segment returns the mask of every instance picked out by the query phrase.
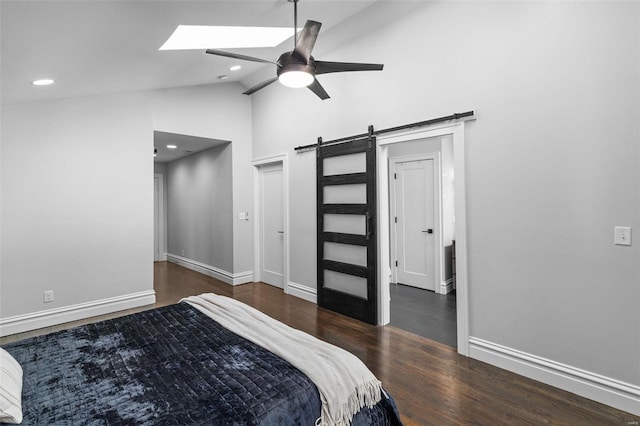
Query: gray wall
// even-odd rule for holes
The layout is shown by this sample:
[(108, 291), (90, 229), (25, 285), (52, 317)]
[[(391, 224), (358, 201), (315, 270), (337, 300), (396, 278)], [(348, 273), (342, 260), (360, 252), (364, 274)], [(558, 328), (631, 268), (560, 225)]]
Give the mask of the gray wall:
[[(146, 98), (139, 94), (79, 98), (2, 106), (1, 233), (0, 319), (153, 290), (153, 202), (152, 157), (153, 135), (151, 125), (150, 106)], [(52, 303), (43, 304), (44, 290), (54, 290), (55, 297)]]
[[(315, 152), (293, 153), (295, 145), (314, 143), (319, 135), (327, 139), (365, 132), (370, 123), (379, 129), (476, 108), (478, 120), (467, 125), (466, 142), (470, 336), (640, 386), (640, 242), (630, 247), (613, 246), (614, 225), (640, 227), (639, 121), (640, 65), (639, 2), (428, 2), (411, 14), (318, 57), (324, 60), (341, 60), (385, 63), (382, 73), (346, 73), (319, 77), (332, 99), (320, 102), (308, 91), (271, 86), (253, 96), (254, 158), (291, 151), (290, 175), (291, 213), (291, 281), (315, 287)], [(390, 7), (395, 2), (378, 2), (370, 12)]]
[[(244, 89), (235, 83), (139, 92), (122, 95), (96, 96), (10, 105), (2, 104), (1, 165), (1, 224), (0, 320), (61, 308), (72, 309), (76, 305), (153, 290), (153, 130), (233, 141), (233, 207), (252, 214), (251, 151), (251, 99), (238, 94)], [(251, 222), (234, 220), (232, 224), (234, 242), (227, 250), (234, 251), (232, 272), (251, 270), (252, 257)], [(43, 290), (55, 290), (54, 303), (43, 304)]]
[(232, 167), (231, 143), (228, 143), (167, 163), (167, 203), (168, 253), (194, 260), (233, 273), (233, 250)]
[(168, 89), (153, 92), (153, 118), (154, 130), (166, 132), (230, 141), (232, 142), (232, 174), (234, 219), (232, 224), (234, 244), (230, 248), (233, 252), (233, 268), (227, 272), (240, 273), (250, 272), (252, 268), (253, 238), (253, 222), (238, 219), (238, 212), (249, 212), (249, 217), (253, 219), (252, 168), (252, 140), (251, 125), (252, 101), (250, 96), (240, 96), (244, 88), (237, 83), (229, 83)]
[(154, 174), (166, 174), (167, 167), (166, 163), (164, 163), (154, 162)]

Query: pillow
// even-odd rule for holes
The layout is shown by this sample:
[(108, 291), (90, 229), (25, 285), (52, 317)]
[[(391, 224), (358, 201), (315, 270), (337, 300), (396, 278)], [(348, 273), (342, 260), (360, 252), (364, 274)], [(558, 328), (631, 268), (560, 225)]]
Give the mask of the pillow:
[(0, 423), (21, 423), (23, 418), (21, 404), (22, 383), (23, 371), (19, 363), (5, 350), (0, 347)]

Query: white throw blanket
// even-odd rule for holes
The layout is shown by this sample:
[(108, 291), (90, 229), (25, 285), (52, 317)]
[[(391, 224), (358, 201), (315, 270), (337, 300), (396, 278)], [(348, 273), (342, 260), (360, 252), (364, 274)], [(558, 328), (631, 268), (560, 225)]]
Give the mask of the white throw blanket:
[(318, 339), (306, 333), (288, 326), (245, 304), (230, 298), (209, 293), (183, 299), (229, 330), (259, 345), (289, 362), (310, 378), (319, 390), (322, 406), (320, 425), (348, 426), (356, 413), (364, 407), (372, 407), (380, 401), (382, 388), (381, 383), (356, 356), (342, 349)]

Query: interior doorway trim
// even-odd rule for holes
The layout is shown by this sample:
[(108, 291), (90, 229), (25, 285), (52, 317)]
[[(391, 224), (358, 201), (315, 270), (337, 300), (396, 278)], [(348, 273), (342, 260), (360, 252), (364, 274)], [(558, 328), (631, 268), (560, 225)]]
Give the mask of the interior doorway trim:
[[(155, 251), (155, 242), (154, 245), (154, 261), (167, 261), (166, 237), (165, 239), (166, 231), (165, 209), (164, 190), (164, 175), (159, 173), (154, 173), (154, 179), (158, 179), (158, 193), (153, 196), (157, 198), (158, 213), (157, 218), (157, 224), (155, 214), (154, 217), (154, 227), (157, 227), (158, 249), (157, 254)], [(156, 202), (154, 198), (154, 205)], [(155, 190), (155, 184), (154, 186), (154, 192)]]
[(469, 330), (467, 256), (466, 208), (465, 179), (465, 121), (449, 124), (445, 124), (409, 129), (378, 136), (377, 154), (378, 164), (378, 210), (379, 218), (378, 225), (379, 261), (378, 265), (379, 299), (379, 311), (378, 316), (380, 325), (387, 325), (390, 321), (390, 298), (389, 287), (391, 275), (390, 239), (389, 215), (390, 210), (389, 187), (389, 154), (388, 149), (391, 144), (421, 139), (451, 135), (453, 142), (454, 159), (455, 189), (456, 252), (456, 293), (457, 315), (457, 351), (461, 354), (469, 357)]
[(254, 273), (253, 277), (256, 282), (261, 280), (260, 271), (260, 258), (261, 254), (260, 233), (260, 214), (261, 210), (260, 199), (260, 167), (263, 166), (281, 163), (283, 172), (283, 226), (284, 230), (283, 245), (283, 289), (285, 294), (289, 294), (289, 260), (290, 256), (289, 251), (290, 244), (289, 215), (289, 172), (288, 157), (286, 153), (260, 158), (252, 161), (253, 171), (253, 203), (254, 207), (253, 230), (253, 269)]

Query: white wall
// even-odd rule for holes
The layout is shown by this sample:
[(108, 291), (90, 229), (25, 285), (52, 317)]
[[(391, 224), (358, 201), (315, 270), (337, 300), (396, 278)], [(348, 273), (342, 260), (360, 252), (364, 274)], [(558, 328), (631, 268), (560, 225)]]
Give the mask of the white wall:
[(168, 224), (168, 253), (192, 260), (229, 272), (233, 271), (233, 248), (232, 172), (231, 144), (228, 143), (167, 163)]
[[(455, 239), (455, 182), (454, 167), (453, 140), (451, 136), (443, 137), (441, 150), (442, 176), (442, 215), (443, 225), (444, 267), (443, 282), (453, 277), (453, 267), (452, 263), (453, 251), (453, 242)], [(455, 281), (453, 285), (455, 289)]]
[[(640, 281), (639, 242), (630, 247), (613, 246), (613, 225), (640, 226), (639, 121), (639, 4), (635, 2), (430, 2), (409, 15), (318, 59), (385, 63), (384, 72), (323, 75), (319, 79), (333, 99), (321, 102), (306, 90), (292, 90), (275, 84), (253, 96), (254, 157), (292, 151), (295, 146), (314, 143), (319, 135), (327, 139), (365, 132), (370, 123), (379, 129), (477, 108), (477, 121), (467, 124), (466, 141), (470, 336), (630, 384), (640, 385)], [(291, 280), (315, 288), (315, 153), (307, 152), (291, 157)], [(373, 8), (393, 7), (393, 2), (382, 2)]]
[[(153, 164), (151, 157), (153, 142), (149, 105), (141, 95), (121, 95), (2, 106), (2, 220), (1, 224), (2, 262), (0, 317), (4, 318), (140, 292), (152, 290), (153, 186), (152, 176)], [(51, 303), (43, 304), (44, 290), (54, 290), (55, 300)]]
[(157, 174), (166, 174), (166, 168), (167, 170), (166, 163), (158, 162), (154, 162), (154, 173)]
[[(240, 273), (251, 271), (253, 246), (252, 235), (252, 172), (251, 97), (240, 95), (245, 89), (237, 83), (168, 89), (152, 92), (153, 118), (154, 130), (231, 141), (232, 145), (233, 225), (233, 271), (228, 272)], [(249, 212), (250, 221), (238, 220), (238, 212)]]
[[(251, 102), (238, 84), (218, 84), (180, 89), (170, 89), (111, 96), (98, 96), (2, 106), (1, 236), (0, 317), (1, 333), (15, 332), (125, 308), (120, 302), (130, 294), (153, 291), (153, 131), (157, 130), (232, 141), (233, 181), (233, 208), (252, 213), (251, 186)], [(251, 223), (235, 219), (233, 223), (233, 272), (250, 270), (252, 259)], [(55, 290), (55, 302), (44, 305), (43, 290)], [(37, 323), (24, 320), (43, 311)], [(144, 297), (135, 302), (153, 303), (153, 298)], [(117, 298), (119, 305), (111, 304)]]

